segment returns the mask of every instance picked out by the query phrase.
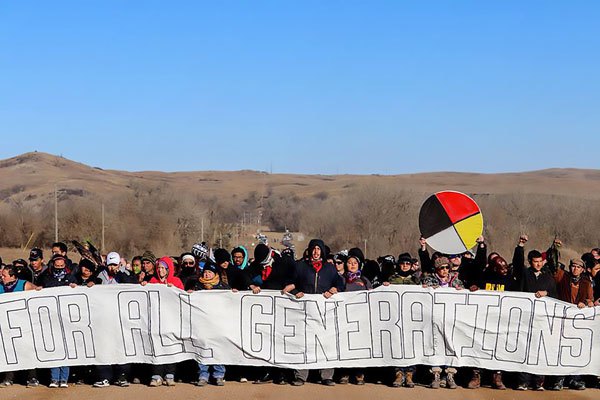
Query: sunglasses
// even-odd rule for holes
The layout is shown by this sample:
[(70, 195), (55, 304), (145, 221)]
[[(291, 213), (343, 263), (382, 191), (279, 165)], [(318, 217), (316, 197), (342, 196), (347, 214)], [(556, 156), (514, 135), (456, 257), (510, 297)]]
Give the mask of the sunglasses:
[(343, 264), (343, 261), (335, 261), (335, 264), (341, 264), (339, 265)]
[(448, 266), (441, 266), (436, 268), (439, 270), (446, 269), (450, 269), (450, 267)]
[(187, 261), (182, 263), (184, 264), (182, 265), (194, 265), (195, 263), (191, 261)]

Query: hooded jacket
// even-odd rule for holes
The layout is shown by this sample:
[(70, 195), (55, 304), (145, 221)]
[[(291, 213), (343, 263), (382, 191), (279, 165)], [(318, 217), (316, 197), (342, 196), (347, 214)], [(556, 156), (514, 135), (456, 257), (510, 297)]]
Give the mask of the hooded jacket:
[(261, 287), (262, 289), (281, 290), (291, 283), (293, 283), (294, 276), (295, 262), (288, 257), (282, 257), (278, 254), (272, 251), (272, 259), (270, 264), (271, 270), (269, 274), (265, 276), (264, 271), (266, 266), (261, 263), (261, 260), (255, 260), (244, 270), (253, 285)]
[(248, 265), (249, 258), (247, 249), (243, 246), (238, 246), (231, 251), (231, 253), (232, 257), (234, 252), (240, 252), (240, 251), (244, 254), (244, 258), (242, 264), (236, 267), (243, 271)]
[(158, 277), (158, 275), (153, 276), (148, 283), (155, 284), (171, 284), (176, 287), (183, 290), (184, 288), (182, 281), (177, 277), (175, 275), (175, 268), (172, 259), (169, 257), (161, 257), (156, 263), (164, 262), (167, 266), (167, 275), (165, 281), (161, 281)]
[[(322, 294), (334, 286), (340, 292), (344, 291), (345, 286), (343, 278), (339, 275), (334, 265), (326, 262), (326, 248), (322, 240), (318, 239), (312, 239), (309, 243), (305, 258), (297, 262), (295, 272), (294, 280), (295, 288), (294, 293), (299, 292), (317, 294)], [(321, 248), (321, 259), (322, 267), (318, 272), (314, 267), (311, 258), (312, 252), (315, 247)]]

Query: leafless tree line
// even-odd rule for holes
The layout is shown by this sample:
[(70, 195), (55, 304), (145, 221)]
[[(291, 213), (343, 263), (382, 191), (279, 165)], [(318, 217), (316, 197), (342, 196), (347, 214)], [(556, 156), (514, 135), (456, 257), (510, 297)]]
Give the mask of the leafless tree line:
[[(105, 248), (133, 254), (149, 249), (166, 254), (176, 254), (202, 239), (216, 245), (231, 247), (243, 240), (244, 227), (263, 225), (275, 230), (301, 231), (307, 236), (324, 238), (333, 250), (367, 245), (369, 257), (408, 251), (415, 254), (419, 236), (418, 215), (421, 204), (431, 194), (416, 192), (406, 188), (375, 185), (355, 186), (340, 194), (320, 192), (308, 197), (300, 197), (295, 193), (275, 194), (268, 190), (264, 193), (234, 194), (227, 198), (211, 196), (197, 196), (175, 191), (167, 185), (144, 186), (138, 183), (131, 183), (131, 194), (100, 200), (85, 194), (60, 197), (59, 205), (59, 239), (64, 240), (78, 239), (100, 243), (102, 222), (100, 203), (105, 202)], [(483, 210), (485, 224), (484, 233), (491, 248), (509, 256), (519, 234), (526, 233), (531, 237), (531, 246), (544, 250), (557, 235), (573, 250), (582, 251), (597, 245), (600, 228), (600, 204), (592, 200), (572, 197), (515, 193), (502, 195), (471, 194)], [(0, 205), (0, 247), (46, 246), (54, 241), (54, 203), (52, 198), (34, 207), (25, 200), (12, 198)]]

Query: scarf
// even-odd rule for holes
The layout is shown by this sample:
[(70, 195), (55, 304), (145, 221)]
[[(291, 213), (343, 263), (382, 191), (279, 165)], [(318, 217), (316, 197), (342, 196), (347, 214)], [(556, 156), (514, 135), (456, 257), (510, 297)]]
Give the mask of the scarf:
[(402, 271), (399, 267), (396, 272), (396, 274), (402, 277), (407, 277), (412, 275), (415, 271), (414, 271), (411, 269), (410, 269), (406, 271)]
[(59, 281), (62, 281), (66, 276), (66, 268), (56, 269), (53, 268), (52, 274), (53, 272), (53, 277)]
[(360, 281), (361, 279), (361, 275), (362, 275), (360, 270), (359, 270), (354, 273), (348, 271), (347, 273), (346, 271), (346, 282), (349, 283), (353, 283), (356, 281)]
[(260, 264), (264, 266), (265, 265), (272, 264), (273, 259), (272, 256), (272, 252), (273, 251), (269, 250), (268, 255)]
[(215, 275), (212, 279), (206, 279), (202, 277), (199, 278), (199, 281), (204, 289), (211, 289), (218, 284), (219, 284), (220, 280), (219, 276), (220, 275), (216, 274)]
[(319, 272), (323, 265), (322, 260), (320, 259), (318, 260), (311, 260), (312, 267), (314, 268), (317, 273)]
[(582, 275), (581, 273), (579, 276), (575, 277), (576, 276), (571, 276), (571, 283), (575, 285), (579, 284), (580, 279), (581, 281)]
[(13, 292), (18, 282), (18, 279), (16, 279), (16, 280), (12, 282), (7, 284), (3, 284), (5, 293), (9, 293)]

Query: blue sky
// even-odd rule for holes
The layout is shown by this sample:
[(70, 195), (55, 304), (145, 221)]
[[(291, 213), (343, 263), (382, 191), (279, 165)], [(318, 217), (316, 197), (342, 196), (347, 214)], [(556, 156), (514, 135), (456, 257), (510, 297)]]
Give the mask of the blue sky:
[(600, 3), (596, 1), (418, 1), (105, 1), (27, 1), (7, 0), (0, 3), (0, 159), (36, 149), (104, 168), (131, 170), (270, 170), (274, 172), (386, 174), (437, 171), (504, 172), (560, 167), (599, 168), (595, 146), (600, 129)]

